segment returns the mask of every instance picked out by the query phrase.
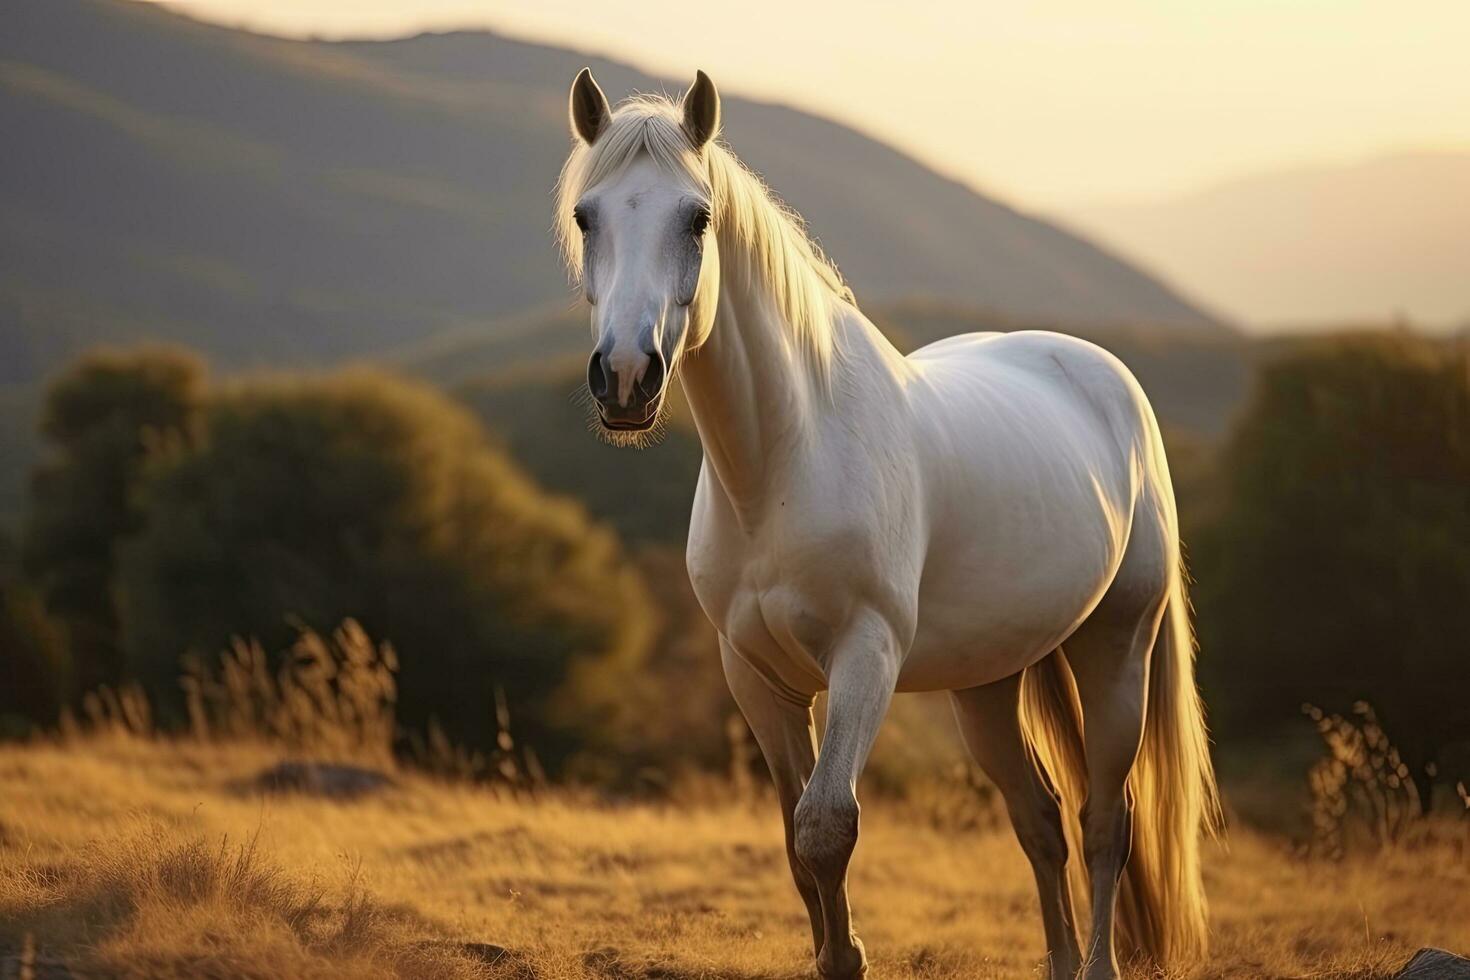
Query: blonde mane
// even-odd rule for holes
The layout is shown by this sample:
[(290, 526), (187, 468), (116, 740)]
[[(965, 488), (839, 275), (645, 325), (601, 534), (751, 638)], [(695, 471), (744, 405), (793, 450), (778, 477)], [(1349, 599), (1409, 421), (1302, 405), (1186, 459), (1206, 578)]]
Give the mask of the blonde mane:
[(665, 170), (684, 174), (709, 196), (713, 230), (724, 254), (737, 247), (755, 272), (762, 277), (798, 349), (821, 378), (826, 379), (833, 351), (832, 315), (834, 303), (854, 301), (839, 272), (807, 234), (800, 216), (779, 202), (762, 181), (721, 144), (712, 140), (701, 153), (694, 149), (684, 131), (678, 104), (663, 96), (643, 95), (622, 102), (592, 146), (578, 140), (564, 167), (557, 185), (555, 229), (570, 275), (579, 280), (583, 270), (582, 238), (572, 213), (577, 202), (588, 189), (619, 173), (643, 152)]

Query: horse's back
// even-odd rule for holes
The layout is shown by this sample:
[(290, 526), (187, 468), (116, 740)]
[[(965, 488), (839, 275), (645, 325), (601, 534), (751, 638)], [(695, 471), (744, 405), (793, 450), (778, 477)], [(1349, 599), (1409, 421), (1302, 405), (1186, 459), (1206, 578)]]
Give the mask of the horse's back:
[(1097, 456), (1099, 464), (1128, 454), (1151, 440), (1158, 427), (1142, 388), (1122, 361), (1103, 348), (1083, 339), (1047, 331), (971, 333), (945, 338), (913, 352), (907, 360), (923, 383), (915, 391), (928, 416), (959, 431), (970, 430), (1004, 439), (1020, 437), (1045, 451), (1065, 452), (1071, 443)]
[(908, 356), (908, 361), (925, 374), (938, 379), (991, 378), (1008, 373), (1013, 381), (1025, 377), (1039, 381), (1049, 379), (1060, 382), (1092, 399), (1113, 394), (1122, 396), (1131, 406), (1141, 399), (1145, 408), (1147, 403), (1137, 382), (1127, 367), (1113, 354), (1097, 344), (1069, 335), (1040, 329), (1009, 332), (976, 332), (943, 338), (915, 351)]

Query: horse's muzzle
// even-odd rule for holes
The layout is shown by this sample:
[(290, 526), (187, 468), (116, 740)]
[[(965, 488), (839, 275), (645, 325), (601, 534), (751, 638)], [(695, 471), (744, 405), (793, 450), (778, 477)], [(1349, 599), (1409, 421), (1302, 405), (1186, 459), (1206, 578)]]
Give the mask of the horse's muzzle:
[(653, 427), (657, 419), (662, 400), (661, 396), (648, 404), (642, 417), (626, 417), (620, 414), (616, 415), (605, 409), (599, 409), (599, 420), (603, 428), (614, 431), (645, 431)]
[(648, 361), (642, 377), (633, 383), (626, 403), (620, 403), (618, 374), (611, 366), (600, 349), (591, 355), (588, 370), (588, 389), (597, 404), (599, 419), (604, 428), (616, 431), (641, 431), (651, 428), (656, 421), (663, 397), (667, 371), (663, 355), (658, 350), (644, 351)]

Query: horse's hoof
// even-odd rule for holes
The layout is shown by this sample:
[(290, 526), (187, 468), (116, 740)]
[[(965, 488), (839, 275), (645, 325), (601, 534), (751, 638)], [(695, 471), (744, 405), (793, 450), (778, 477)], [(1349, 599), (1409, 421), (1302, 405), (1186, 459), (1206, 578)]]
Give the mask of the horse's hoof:
[(834, 950), (829, 944), (824, 946), (817, 958), (817, 970), (820, 980), (861, 980), (867, 972), (867, 962), (864, 948), (861, 942), (854, 936), (848, 944)]

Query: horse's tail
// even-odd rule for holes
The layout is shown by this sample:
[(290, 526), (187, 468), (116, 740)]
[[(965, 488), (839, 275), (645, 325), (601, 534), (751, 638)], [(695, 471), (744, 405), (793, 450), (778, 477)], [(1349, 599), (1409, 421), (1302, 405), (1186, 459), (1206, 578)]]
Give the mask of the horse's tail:
[[(1133, 804), (1132, 845), (1118, 899), (1118, 928), (1122, 946), (1163, 967), (1200, 959), (1207, 947), (1206, 901), (1201, 879), (1200, 848), (1202, 833), (1215, 833), (1221, 817), (1203, 713), (1194, 678), (1195, 649), (1182, 561), (1176, 567), (1158, 640), (1152, 655), (1144, 730), (1139, 753), (1128, 783)], [(1075, 881), (1086, 895), (1086, 862), (1082, 858), (1078, 804), (1086, 798), (1087, 779), (1080, 704), (1069, 666), (1060, 650), (1027, 670), (1022, 682), (1021, 719), (1026, 738), (1062, 798)]]
[(1195, 680), (1195, 643), (1191, 623), (1183, 557), (1176, 564), (1164, 618), (1151, 660), (1145, 724), (1140, 750), (1128, 783), (1133, 801), (1132, 848), (1119, 895), (1118, 920), (1123, 942), (1161, 966), (1191, 962), (1203, 956), (1208, 945), (1207, 906), (1201, 877), (1200, 852), (1202, 835), (1213, 835), (1220, 829), (1221, 813), (1202, 706)]
[(1022, 677), (1019, 715), (1024, 737), (1060, 799), (1065, 834), (1070, 854), (1078, 856), (1069, 861), (1075, 893), (1087, 894), (1086, 861), (1080, 860), (1082, 835), (1077, 809), (1087, 795), (1087, 775), (1082, 729), (1082, 713), (1073, 675), (1059, 648), (1041, 661), (1027, 668)]

